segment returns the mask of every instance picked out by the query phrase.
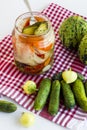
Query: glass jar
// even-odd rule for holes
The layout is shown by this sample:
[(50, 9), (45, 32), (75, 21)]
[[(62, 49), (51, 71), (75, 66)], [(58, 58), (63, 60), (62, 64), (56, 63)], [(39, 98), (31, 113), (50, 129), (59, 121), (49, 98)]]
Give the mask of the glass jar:
[(18, 69), (23, 72), (29, 74), (40, 74), (50, 69), (52, 65), (53, 57), (54, 48), (55, 38), (54, 32), (51, 24), (47, 17), (42, 14), (38, 12), (33, 12), (33, 15), (36, 20), (36, 22), (42, 22), (47, 21), (48, 25), (47, 31), (42, 34), (36, 35), (25, 34), (23, 33), (23, 29), (29, 26), (30, 22), (30, 18), (31, 14), (29, 12), (21, 15), (16, 19), (15, 23), (15, 27), (12, 33), (12, 40), (14, 53), (14, 57), (15, 63)]

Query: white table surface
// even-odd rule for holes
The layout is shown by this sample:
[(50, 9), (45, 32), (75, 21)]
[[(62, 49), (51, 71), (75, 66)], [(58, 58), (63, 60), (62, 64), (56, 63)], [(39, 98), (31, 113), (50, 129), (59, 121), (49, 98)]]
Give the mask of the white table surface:
[[(34, 130), (69, 130), (65, 128), (64, 128), (49, 121), (39, 116), (35, 115), (35, 124), (29, 128), (25, 128), (20, 125), (18, 121), (20, 114), (24, 111), (28, 111), (18, 105), (18, 110), (15, 112), (11, 114), (1, 113), (0, 111), (0, 130), (27, 130), (25, 129)], [(4, 38), (3, 37), (9, 34), (11, 34), (12, 30), (14, 26), (14, 22), (17, 17), (21, 14), (28, 11), (26, 7), (23, 2), (23, 0), (0, 0), (0, 40)], [(66, 8), (74, 12), (84, 16), (87, 16), (87, 0), (42, 0), (30, 0), (30, 3), (33, 11), (41, 11), (51, 3), (51, 2), (56, 3), (61, 6)], [(85, 127), (82, 129), (78, 129), (81, 130), (87, 130), (87, 128)], [(8, 100), (11, 101), (11, 100), (4, 97), (3, 98)]]

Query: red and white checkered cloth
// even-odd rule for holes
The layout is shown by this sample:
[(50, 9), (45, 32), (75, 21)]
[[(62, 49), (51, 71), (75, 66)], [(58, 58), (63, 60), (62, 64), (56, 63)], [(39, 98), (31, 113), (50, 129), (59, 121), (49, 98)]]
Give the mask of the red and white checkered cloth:
[(77, 56), (76, 52), (73, 50), (69, 50), (64, 47), (60, 42), (58, 32), (60, 25), (64, 19), (70, 16), (76, 14), (62, 7), (57, 5), (57, 4), (52, 3), (45, 9), (44, 9), (42, 13), (46, 15), (50, 20), (54, 29), (56, 38), (55, 48), (54, 59), (54, 63), (52, 67), (49, 71), (42, 75), (31, 76), (31, 75), (24, 74), (18, 70), (14, 64), (13, 59), (13, 48), (11, 39), (11, 35), (6, 36), (1, 42), (1, 53), (0, 51), (1, 56), (0, 65), (1, 69), (0, 74), (1, 72), (0, 83), (0, 93), (14, 100), (19, 104), (28, 110), (33, 112), (55, 123), (68, 128), (76, 128), (82, 122), (87, 119), (87, 113), (83, 112), (80, 108), (76, 106), (72, 109), (70, 110), (66, 110), (64, 105), (61, 102), (59, 111), (56, 116), (51, 116), (47, 111), (47, 106), (42, 110), (37, 112), (33, 109), (34, 99), (35, 99), (35, 95), (26, 95), (23, 91), (21, 87), (24, 83), (25, 81), (29, 80), (29, 79), (34, 81), (38, 84), (41, 80), (42, 78), (47, 77), (51, 77), (56, 73), (62, 71), (66, 69), (72, 68), (74, 71), (82, 73), (85, 77), (87, 80), (87, 66), (84, 66), (84, 64), (82, 64)]

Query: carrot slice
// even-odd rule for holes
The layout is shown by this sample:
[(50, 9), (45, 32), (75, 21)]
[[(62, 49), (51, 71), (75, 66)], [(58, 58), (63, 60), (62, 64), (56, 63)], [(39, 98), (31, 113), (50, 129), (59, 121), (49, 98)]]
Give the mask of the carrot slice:
[(44, 54), (36, 53), (35, 53), (37, 56), (43, 59), (44, 59), (45, 55)]
[(28, 42), (26, 42), (32, 45), (32, 46), (39, 49), (39, 50), (48, 51), (51, 49), (52, 49), (53, 45), (53, 43), (51, 43), (47, 46), (45, 47), (41, 47), (41, 44), (45, 44), (43, 43), (42, 43), (44, 39), (41, 35), (40, 37), (30, 37), (28, 38)]
[(18, 37), (20, 42), (22, 42), (28, 44), (31, 42), (35, 44), (37, 41), (43, 41), (45, 39), (41, 36), (29, 36), (19, 35), (19, 37)]
[(27, 18), (23, 28), (24, 28), (30, 25), (30, 18), (31, 17)]
[(27, 43), (27, 41), (28, 41), (26, 36), (19, 35), (18, 38), (19, 41), (23, 43)]
[(33, 54), (34, 50), (34, 49), (30, 44), (29, 48)]
[(45, 19), (41, 17), (35, 16), (36, 21), (41, 22), (45, 21)]
[(44, 40), (43, 36), (29, 36), (28, 38), (28, 42), (32, 41), (33, 42), (34, 40), (34, 43), (37, 42), (43, 41)]
[(39, 48), (39, 41), (35, 41), (32, 37), (26, 37), (19, 35), (19, 38), (18, 36), (20, 43), (21, 41), (23, 45), (24, 43), (24, 46), (30, 47), (28, 48), (32, 51), (30, 52), (34, 52), (34, 48)]
[(50, 57), (44, 62), (44, 66), (47, 66), (51, 61), (51, 57)]
[(44, 51), (48, 51), (52, 49), (53, 45), (52, 42), (49, 46), (41, 48), (37, 48)]

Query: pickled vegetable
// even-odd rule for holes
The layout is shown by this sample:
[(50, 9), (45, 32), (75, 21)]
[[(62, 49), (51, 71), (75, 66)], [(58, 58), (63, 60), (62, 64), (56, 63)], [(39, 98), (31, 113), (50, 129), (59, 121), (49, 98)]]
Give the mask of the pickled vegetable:
[(36, 29), (37, 29), (40, 23), (41, 22), (38, 22), (32, 25), (30, 25), (28, 26), (23, 28), (22, 33), (30, 35), (33, 35), (35, 30)]
[(36, 22), (35, 24), (27, 26), (28, 27), (23, 28), (22, 32), (25, 34), (32, 35), (40, 35), (47, 31), (48, 27), (48, 23), (45, 21), (41, 22)]
[[(16, 25), (12, 33), (12, 40), (14, 52), (15, 65), (16, 65), (18, 69), (24, 73), (31, 74), (36, 75), (34, 74), (39, 74), (43, 73), (49, 69), (51, 68), (53, 61), (52, 63), (54, 49), (55, 37), (55, 35), (51, 24), (47, 17), (44, 16), (44, 15), (37, 12), (33, 12), (33, 15), (36, 20), (34, 24), (32, 23), (31, 25), (30, 21), (30, 17), (31, 19), (30, 13), (26, 13), (21, 16), (18, 17), (16, 22), (15, 23)], [(31, 20), (32, 22), (32, 19)]]
[(40, 35), (44, 33), (48, 30), (48, 25), (47, 21), (44, 21), (44, 23), (43, 21), (35, 31), (34, 34), (36, 35)]

